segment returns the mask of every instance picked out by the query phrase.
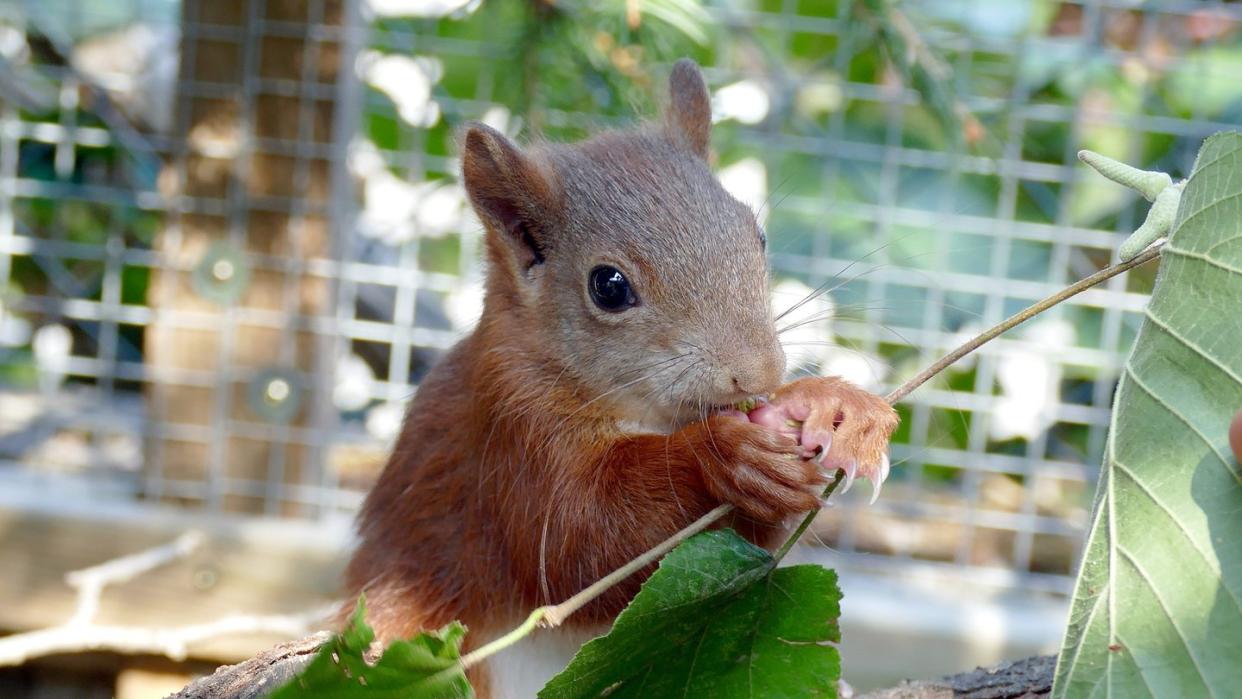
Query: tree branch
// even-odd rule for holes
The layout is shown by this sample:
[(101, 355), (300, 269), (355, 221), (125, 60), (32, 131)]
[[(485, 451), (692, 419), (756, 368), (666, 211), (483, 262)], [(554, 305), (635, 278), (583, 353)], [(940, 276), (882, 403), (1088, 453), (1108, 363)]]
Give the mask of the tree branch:
[(32, 658), (56, 654), (105, 650), (128, 654), (157, 654), (179, 661), (185, 659), (192, 644), (219, 637), (240, 634), (269, 633), (294, 638), (304, 635), (312, 629), (315, 622), (324, 619), (331, 610), (325, 609), (297, 615), (232, 615), (207, 623), (171, 628), (150, 628), (84, 623), (70, 623), (45, 629), (0, 638), (0, 666), (19, 665)]
[(946, 368), (981, 346), (1014, 327), (1064, 301), (1115, 276), (1158, 257), (1163, 244), (1159, 244), (1125, 262), (1119, 263), (1099, 271), (1024, 309), (973, 338), (952, 351), (886, 396), (888, 402), (893, 405)]
[(66, 583), (78, 590), (75, 612), (67, 622), (58, 626), (0, 638), (0, 667), (21, 664), (32, 658), (55, 654), (105, 650), (131, 654), (146, 653), (163, 655), (175, 660), (184, 660), (190, 645), (209, 639), (236, 634), (269, 633), (295, 637), (308, 633), (314, 623), (327, 617), (335, 607), (294, 615), (231, 615), (211, 622), (172, 628), (150, 628), (94, 624), (102, 592), (107, 585), (126, 582), (147, 571), (186, 558), (202, 545), (204, 538), (202, 532), (190, 531), (168, 544), (66, 574)]
[[(171, 543), (112, 560), (99, 565), (67, 573), (64, 582), (79, 591), (75, 613), (66, 623), (67, 627), (87, 624), (95, 618), (103, 588), (110, 584), (124, 583), (143, 573), (172, 562), (188, 557), (203, 543), (202, 532), (190, 531), (183, 534)], [(0, 654), (0, 665), (4, 664), (2, 652)]]
[(1007, 662), (988, 668), (982, 668), (930, 681), (906, 681), (895, 687), (861, 694), (857, 699), (1037, 699), (1050, 696), (1056, 660), (1055, 656), (1035, 656), (1030, 658)]

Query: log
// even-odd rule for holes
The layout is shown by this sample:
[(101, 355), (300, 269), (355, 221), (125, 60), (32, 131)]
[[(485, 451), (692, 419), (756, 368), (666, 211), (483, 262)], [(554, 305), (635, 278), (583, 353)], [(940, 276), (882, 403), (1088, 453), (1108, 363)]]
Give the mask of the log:
[[(1050, 693), (1055, 664), (1055, 656), (1036, 656), (928, 681), (907, 681), (898, 686), (857, 695), (857, 699), (1021, 699), (1047, 697)], [(277, 646), (243, 663), (219, 668), (213, 674), (194, 681), (170, 699), (258, 699), (291, 679), (309, 663), (320, 645), (329, 638), (329, 634), (322, 632), (313, 636)]]
[(242, 663), (219, 668), (211, 675), (195, 680), (172, 697), (175, 699), (258, 699), (291, 680), (313, 659), (320, 646), (332, 636), (327, 631), (301, 639), (278, 645)]
[(183, 140), (160, 177), (160, 189), (171, 205), (154, 246), (164, 263), (153, 269), (148, 301), (154, 319), (144, 332), (145, 363), (151, 378), (144, 383), (151, 415), (159, 421), (146, 443), (144, 495), (150, 499), (223, 511), (302, 517), (316, 514), (314, 507), (282, 495), (286, 487), (320, 483), (319, 444), (298, 439), (297, 432), (315, 424), (313, 406), (330, 404), (328, 340), (308, 330), (316, 319), (332, 313), (330, 280), (307, 272), (307, 261), (332, 257), (329, 200), (331, 169), (328, 155), (334, 132), (333, 90), (342, 65), (351, 65), (333, 32), (341, 27), (342, 3), (337, 0), (187, 0), (182, 3), (181, 71), (175, 96), (175, 137)]
[(875, 691), (860, 695), (858, 699), (1018, 699), (1046, 697), (1050, 695), (1056, 660), (1055, 656), (1035, 656), (1028, 658), (1007, 662), (988, 668), (981, 668), (931, 681), (906, 681), (896, 687)]

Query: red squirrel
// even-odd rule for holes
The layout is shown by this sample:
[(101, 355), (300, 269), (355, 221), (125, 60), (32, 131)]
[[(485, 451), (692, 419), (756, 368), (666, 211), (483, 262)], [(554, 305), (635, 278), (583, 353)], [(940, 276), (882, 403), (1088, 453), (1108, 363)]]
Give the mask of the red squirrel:
[[(683, 59), (672, 70), (665, 119), (630, 130), (607, 132), (573, 145), (539, 143), (523, 150), (486, 125), (469, 125), (462, 140), (462, 173), (469, 198), (486, 230), (487, 276), (484, 309), (476, 329), (427, 374), (413, 399), (393, 453), (359, 514), (360, 543), (346, 573), (349, 594), (366, 593), (369, 621), (383, 643), (460, 619), (474, 648), (519, 623), (532, 608), (566, 599), (724, 502), (737, 506), (727, 525), (763, 547), (777, 544), (790, 518), (813, 508), (826, 480), (824, 466), (880, 481), (887, 472), (886, 449), (897, 415), (882, 399), (837, 378), (804, 378), (781, 387), (786, 364), (769, 302), (765, 236), (752, 211), (727, 193), (709, 170), (710, 99), (698, 65)], [(585, 634), (606, 626), (635, 594), (650, 569), (611, 589), (568, 620), (565, 627)], [(527, 688), (485, 669), (470, 674), (480, 694), (523, 696), (558, 669), (554, 666)], [(769, 396), (769, 406), (755, 422), (729, 407), (753, 396)], [(778, 429), (786, 416), (803, 422), (797, 433)]]

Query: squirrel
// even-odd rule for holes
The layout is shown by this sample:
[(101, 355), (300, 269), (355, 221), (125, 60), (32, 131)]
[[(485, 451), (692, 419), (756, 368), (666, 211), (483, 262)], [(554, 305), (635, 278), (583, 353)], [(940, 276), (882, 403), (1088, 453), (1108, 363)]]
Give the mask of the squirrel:
[[(487, 272), (483, 312), (475, 330), (449, 351), (419, 385), (390, 458), (359, 513), (359, 545), (345, 573), (352, 599), (365, 592), (368, 621), (383, 644), (460, 619), (469, 629), (467, 647), (475, 647), (518, 624), (535, 607), (564, 600), (724, 502), (737, 507), (725, 524), (760, 546), (775, 547), (792, 517), (815, 508), (827, 474), (841, 468), (879, 483), (888, 472), (886, 448), (898, 416), (881, 398), (837, 378), (806, 377), (781, 387), (786, 363), (769, 300), (765, 236), (752, 210), (728, 194), (709, 169), (711, 114), (708, 90), (697, 64), (684, 58), (672, 70), (664, 119), (627, 130), (608, 131), (573, 145), (541, 143), (522, 149), (487, 125), (468, 124), (461, 140), (463, 185), (485, 229)], [(549, 634), (568, 634), (559, 663), (540, 670), (518, 661), (526, 680), (507, 676), (498, 661), (528, 644), (524, 641), (469, 673), (480, 696), (529, 696), (567, 662), (579, 643), (606, 629), (651, 572), (652, 567), (607, 591)], [(756, 395), (769, 397), (752, 420), (733, 406)]]

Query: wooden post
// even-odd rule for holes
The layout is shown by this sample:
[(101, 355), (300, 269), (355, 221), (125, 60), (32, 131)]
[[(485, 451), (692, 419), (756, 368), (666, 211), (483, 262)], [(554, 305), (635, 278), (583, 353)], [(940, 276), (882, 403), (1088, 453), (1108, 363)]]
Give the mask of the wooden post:
[(166, 224), (156, 243), (163, 267), (153, 274), (149, 302), (154, 314), (145, 336), (151, 435), (147, 442), (145, 492), (149, 497), (226, 510), (298, 515), (305, 507), (290, 501), (286, 485), (304, 482), (316, 473), (312, 458), (324, 430), (307, 428), (312, 405), (330, 397), (310, 320), (330, 312), (330, 280), (308, 274), (305, 261), (328, 256), (330, 249), (329, 203), (335, 88), (340, 67), (341, 25), (343, 0), (186, 0), (182, 5), (182, 49), (169, 163), (161, 176), (161, 190), (171, 202)]

